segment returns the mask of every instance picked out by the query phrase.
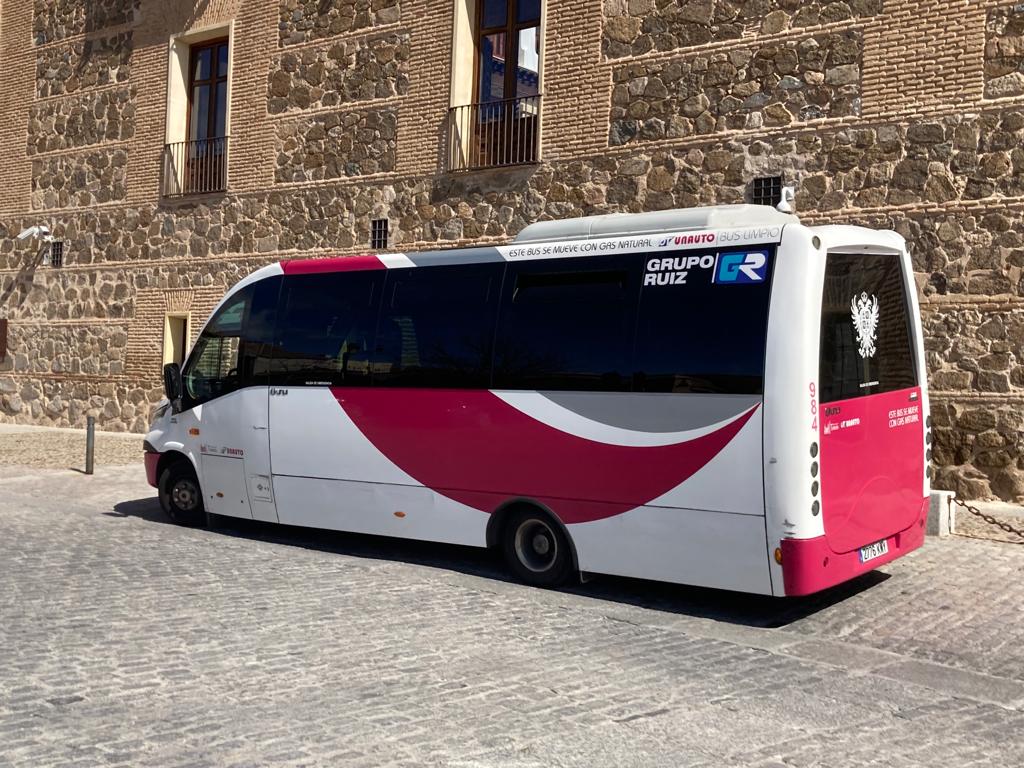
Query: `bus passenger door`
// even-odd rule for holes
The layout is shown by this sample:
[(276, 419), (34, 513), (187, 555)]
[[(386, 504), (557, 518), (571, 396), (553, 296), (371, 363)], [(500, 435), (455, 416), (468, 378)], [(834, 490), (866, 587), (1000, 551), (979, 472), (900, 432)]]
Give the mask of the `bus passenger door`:
[(247, 286), (229, 297), (207, 325), (197, 342), (183, 373), (183, 416), (189, 420), (189, 434), (198, 444), (200, 479), (206, 509), (214, 514), (277, 522), (276, 504), (271, 481), (268, 409), (268, 389), (265, 378), (268, 349), (265, 341), (273, 325), (279, 281), (271, 278)]
[(215, 514), (277, 522), (275, 502), (270, 478), (268, 414), (268, 389), (262, 386), (242, 389), (205, 404), (200, 417), (200, 447), (205, 503), (208, 511)]

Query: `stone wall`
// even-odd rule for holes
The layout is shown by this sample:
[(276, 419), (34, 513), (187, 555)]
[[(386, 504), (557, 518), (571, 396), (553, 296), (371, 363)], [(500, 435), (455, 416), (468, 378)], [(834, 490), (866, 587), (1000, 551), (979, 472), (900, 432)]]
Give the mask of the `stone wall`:
[(39, 99), (73, 93), (81, 89), (125, 82), (129, 79), (132, 47), (132, 36), (129, 31), (118, 35), (102, 38), (79, 39), (65, 45), (48, 48), (40, 52), (36, 69), (37, 94)]
[(1011, 7), (991, 10), (987, 18), (984, 72), (985, 78), (985, 97), (994, 98), (1024, 95), (1024, 6), (1017, 4)]
[(32, 171), (32, 207), (36, 210), (77, 206), (87, 206), (124, 200), (126, 196), (126, 177), (129, 153), (123, 148), (81, 154), (48, 156), (34, 160)]
[(134, 135), (135, 127), (134, 89), (127, 87), (91, 92), (86, 92), (70, 97), (33, 104), (29, 109), (28, 128), (28, 155), (60, 150), (85, 147), (105, 141), (128, 140)]
[(124, 349), (127, 343), (127, 334), (124, 324), (98, 323), (72, 325), (53, 322), (44, 338), (37, 345), (32, 337), (38, 329), (28, 325), (18, 324), (9, 339), (10, 349), (15, 350), (8, 365), (8, 371), (31, 374), (62, 373), (102, 376), (117, 375), (124, 372)]
[(610, 59), (674, 50), (714, 42), (739, 39), (747, 33), (774, 34), (790, 29), (838, 22), (875, 15), (882, 10), (882, 0), (604, 0), (605, 22), (603, 40), (603, 54)]
[(38, 45), (111, 27), (130, 24), (137, 18), (142, 0), (89, 0), (85, 3), (80, 0), (34, 0), (34, 36)]
[(795, 121), (855, 115), (860, 113), (860, 78), (863, 41), (860, 32), (849, 30), (797, 40), (792, 40), (667, 61), (629, 63), (614, 69), (609, 144), (616, 146), (636, 141), (670, 139), (732, 130), (787, 125)]
[[(505, 240), (530, 222), (544, 218), (741, 201), (745, 190), (745, 163), (821, 162), (817, 144), (781, 138), (763, 146), (724, 143), (704, 150), (663, 150), (621, 157), (601, 156), (518, 171), (434, 179), (395, 179), (386, 183), (344, 184), (278, 192), (168, 210), (153, 206), (61, 217), (57, 235), (67, 238), (70, 255), (95, 258), (94, 270), (26, 271), (20, 282), (0, 276), (0, 295), (11, 297), (7, 305), (36, 333), (48, 323), (94, 317), (136, 319), (150, 291), (208, 288), (215, 295), (249, 271), (286, 253), (360, 249), (368, 239), (370, 219), (384, 215), (391, 219), (397, 248), (410, 248), (472, 240)], [(947, 213), (923, 210), (835, 216), (808, 206), (804, 220), (858, 223), (895, 229), (908, 238), (924, 287), (928, 361), (933, 392), (961, 391), (1024, 394), (1024, 373), (1020, 355), (1024, 310), (1008, 300), (998, 307), (990, 302), (963, 309), (963, 300), (993, 293), (1024, 294), (1020, 279), (1024, 258), (1024, 209)], [(1023, 474), (1005, 461), (1024, 432), (1014, 425), (1014, 407), (939, 398), (935, 398), (937, 462), (945, 466), (942, 485), (1011, 497)], [(72, 423), (66, 390), (53, 390), (64, 404), (56, 417), (46, 410), (50, 397), (39, 387), (37, 412), (7, 408), (8, 416), (47, 423)], [(132, 428), (134, 420), (120, 416), (131, 381), (111, 373), (117, 384), (116, 411), (99, 419), (104, 428)], [(8, 268), (24, 266), (31, 250), (4, 237), (0, 248)], [(159, 337), (141, 327), (129, 333), (148, 360), (158, 359)], [(11, 347), (20, 382), (36, 370), (22, 340), (14, 338)], [(974, 411), (995, 413), (997, 426), (976, 427), (978, 416)], [(46, 331), (45, 338), (77, 339), (58, 328)], [(847, 146), (838, 131), (827, 146)], [(209, 308), (195, 314), (199, 322)]]
[(300, 110), (333, 107), (356, 101), (390, 98), (406, 94), (408, 90), (407, 64), (410, 54), (410, 36), (408, 31), (353, 40), (341, 40), (326, 48), (287, 51), (272, 61), (268, 87), (268, 112), (275, 115)]
[[(988, 397), (974, 402), (941, 404), (932, 407), (935, 440), (934, 461), (940, 468), (936, 480), (938, 487), (951, 488), (968, 499), (996, 495), (1008, 499), (1024, 496), (1024, 410)], [(930, 362), (932, 387), (948, 390), (973, 390), (1012, 394), (1024, 394), (1024, 309), (1017, 305), (980, 301), (971, 307), (926, 314), (926, 350)]]
[(335, 36), (372, 27), (399, 22), (401, 15), (401, 0), (282, 0), (280, 4), (280, 43), (284, 46)]
[(296, 122), (283, 122), (277, 128), (277, 165), (275, 176), (277, 182), (302, 182), (370, 175), (395, 170), (398, 113), (395, 109), (385, 108), (354, 112), (324, 114)]
[(85, 428), (88, 415), (94, 415), (101, 429), (119, 432), (145, 432), (150, 422), (153, 408), (163, 395), (162, 388), (143, 382), (120, 382), (98, 379), (82, 379), (71, 383), (52, 378), (24, 377), (4, 377), (0, 372), (0, 410), (11, 422)]

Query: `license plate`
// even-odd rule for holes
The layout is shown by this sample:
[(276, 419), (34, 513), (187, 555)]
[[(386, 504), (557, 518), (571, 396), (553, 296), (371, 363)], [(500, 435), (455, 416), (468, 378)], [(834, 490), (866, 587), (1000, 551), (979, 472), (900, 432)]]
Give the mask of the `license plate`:
[(860, 563), (864, 563), (879, 557), (888, 553), (888, 544), (887, 540), (883, 540), (863, 547), (859, 550)]

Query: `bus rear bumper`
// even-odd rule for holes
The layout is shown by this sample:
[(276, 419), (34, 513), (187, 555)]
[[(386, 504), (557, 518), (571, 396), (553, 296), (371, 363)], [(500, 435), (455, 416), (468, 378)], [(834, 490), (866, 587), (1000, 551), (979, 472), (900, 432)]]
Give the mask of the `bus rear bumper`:
[(152, 452), (146, 451), (144, 455), (145, 470), (148, 484), (155, 488), (158, 486), (157, 469), (161, 454), (156, 452)]
[(811, 539), (786, 539), (781, 542), (784, 589), (786, 596), (800, 596), (814, 593), (847, 581), (892, 561), (922, 546), (924, 539), (929, 499), (924, 499), (919, 518), (909, 527), (886, 538), (888, 553), (861, 563), (859, 550), (837, 553), (832, 550), (824, 536)]

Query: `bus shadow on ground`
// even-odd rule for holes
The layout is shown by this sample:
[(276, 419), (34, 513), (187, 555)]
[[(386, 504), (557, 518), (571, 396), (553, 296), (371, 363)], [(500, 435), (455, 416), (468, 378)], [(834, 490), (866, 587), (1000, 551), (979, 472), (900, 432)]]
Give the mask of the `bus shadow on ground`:
[[(814, 595), (800, 598), (780, 598), (622, 577), (598, 575), (588, 577), (586, 582), (566, 587), (560, 591), (589, 599), (625, 604), (658, 611), (711, 619), (740, 625), (763, 628), (784, 627), (858, 595), (891, 578), (886, 574), (874, 570), (854, 580)], [(470, 547), (387, 537), (290, 526), (236, 518), (216, 517), (210, 533), (255, 540), (360, 558), (400, 562), (466, 574), (508, 583), (518, 583), (509, 577), (497, 552)], [(134, 517), (151, 523), (175, 525), (163, 512), (156, 497), (116, 503), (105, 515), (113, 517)]]

